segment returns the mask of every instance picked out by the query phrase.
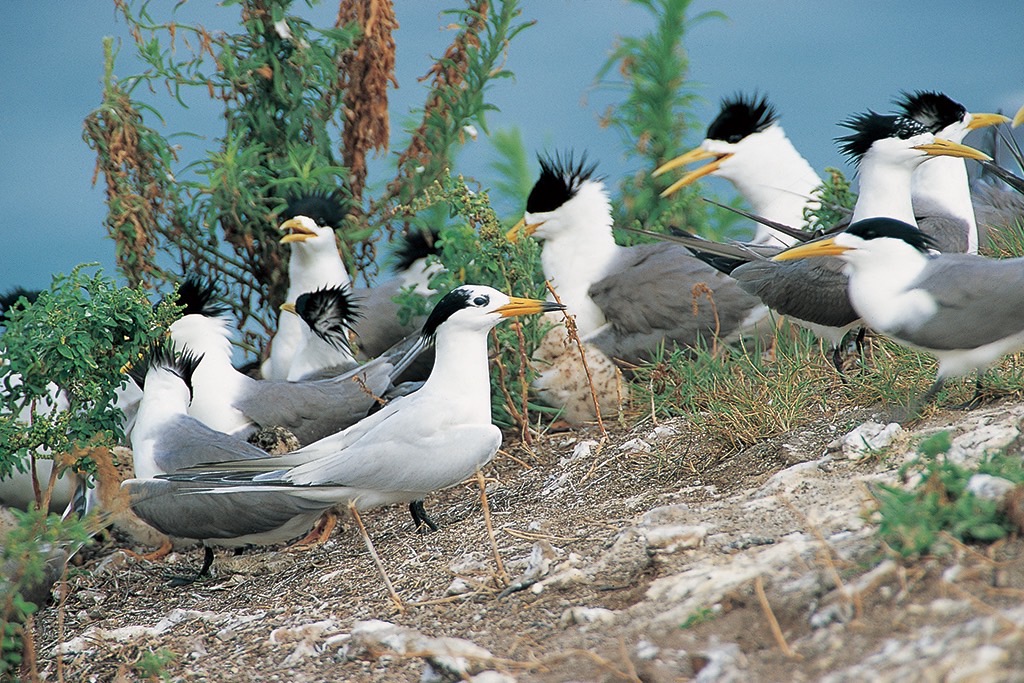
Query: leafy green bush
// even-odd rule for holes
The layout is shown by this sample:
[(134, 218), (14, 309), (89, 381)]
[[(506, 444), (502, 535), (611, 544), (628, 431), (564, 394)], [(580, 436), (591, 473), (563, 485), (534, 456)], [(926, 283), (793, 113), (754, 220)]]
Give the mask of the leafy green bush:
[(877, 503), (878, 534), (881, 540), (903, 558), (943, 551), (942, 535), (947, 534), (958, 540), (966, 542), (992, 542), (1008, 535), (1013, 527), (1001, 508), (999, 501), (979, 498), (966, 489), (971, 476), (979, 473), (997, 476), (1018, 484), (1024, 481), (1024, 467), (1020, 455), (1010, 455), (1004, 452), (989, 455), (973, 470), (949, 461), (945, 456), (951, 444), (948, 432), (939, 432), (920, 443), (918, 457), (901, 469), (901, 476), (916, 475), (920, 480), (911, 490), (880, 484), (873, 493)]

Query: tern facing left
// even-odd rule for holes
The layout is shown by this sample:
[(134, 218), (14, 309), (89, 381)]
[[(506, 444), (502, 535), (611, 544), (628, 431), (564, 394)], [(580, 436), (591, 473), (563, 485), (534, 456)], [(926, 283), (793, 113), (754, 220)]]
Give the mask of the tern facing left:
[[(795, 247), (775, 256), (776, 261), (834, 254), (846, 262), (851, 304), (873, 329), (904, 345), (930, 353), (939, 361), (936, 381), (921, 399), (922, 403), (932, 400), (947, 378), (967, 375), (972, 371), (982, 372), (1005, 355), (1024, 348), (1024, 311), (1019, 303), (1024, 299), (1024, 258), (998, 260), (967, 254), (932, 254), (933, 239), (911, 225), (891, 218), (873, 218), (853, 223), (846, 231), (828, 239)], [(976, 393), (972, 403), (981, 397)]]

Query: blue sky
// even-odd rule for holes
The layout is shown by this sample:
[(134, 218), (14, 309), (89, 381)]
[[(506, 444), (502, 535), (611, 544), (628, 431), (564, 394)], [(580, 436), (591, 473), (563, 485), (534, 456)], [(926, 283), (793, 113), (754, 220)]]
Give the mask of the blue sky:
[[(845, 165), (833, 143), (838, 121), (867, 108), (885, 111), (899, 90), (942, 89), (972, 110), (1014, 112), (1024, 101), (1024, 52), (1021, 45), (1024, 1), (1004, 0), (977, 6), (946, 0), (831, 2), (820, 0), (779, 0), (775, 2), (714, 2), (694, 0), (693, 13), (719, 9), (730, 18), (700, 23), (690, 34), (691, 77), (704, 99), (697, 113), (705, 123), (715, 115), (720, 98), (738, 91), (761, 90), (775, 103), (787, 133), (815, 168)], [(113, 274), (113, 248), (103, 230), (104, 187), (91, 185), (95, 158), (81, 138), (82, 120), (100, 101), (103, 35), (113, 35), (123, 44), (116, 71), (124, 76), (139, 71), (124, 26), (109, 3), (100, 1), (6, 0), (5, 39), (0, 42), (0, 232), (0, 292), (15, 285), (46, 287), (53, 273), (66, 271), (81, 262), (98, 261)], [(654, 24), (647, 12), (623, 0), (524, 0), (524, 18), (538, 21), (512, 43), (507, 65), (517, 78), (496, 83), (489, 99), (501, 109), (487, 117), (492, 130), (519, 126), (530, 154), (547, 150), (586, 150), (611, 180), (635, 170), (623, 156), (617, 132), (600, 128), (598, 117), (618, 96), (614, 90), (593, 87), (594, 78), (618, 35), (639, 35)], [(425, 85), (416, 82), (452, 37), (441, 10), (455, 1), (396, 0), (399, 89), (391, 95), (393, 137), (411, 109), (422, 104)], [(196, 94), (194, 106), (182, 113), (161, 100), (157, 105), (167, 120), (166, 131), (191, 130), (207, 137), (201, 141), (184, 141), (183, 159), (196, 158), (221, 130), (218, 110)], [(179, 22), (197, 21), (212, 30), (235, 27), (238, 9), (192, 0), (177, 13)], [(461, 154), (459, 171), (483, 179), (492, 151), (482, 137)], [(337, 4), (328, 1), (310, 10), (297, 1), (296, 11), (319, 25), (332, 24)], [(727, 185), (711, 178), (712, 190), (724, 195)]]

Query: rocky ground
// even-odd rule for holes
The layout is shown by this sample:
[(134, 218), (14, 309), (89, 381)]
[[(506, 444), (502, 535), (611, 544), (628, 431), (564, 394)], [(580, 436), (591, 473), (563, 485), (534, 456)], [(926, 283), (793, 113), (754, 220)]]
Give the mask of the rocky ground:
[(485, 475), (497, 555), (491, 549), (477, 483), (471, 481), (426, 501), (441, 530), (416, 534), (406, 510), (397, 507), (370, 512), (363, 518), (404, 606), (393, 604), (358, 532), (346, 522), (324, 546), (306, 551), (256, 548), (238, 556), (219, 551), (212, 579), (186, 587), (168, 587), (165, 573), (195, 571), (202, 553), (185, 547), (160, 564), (131, 559), (119, 550), (133, 545), (116, 535), (88, 552), (54, 605), (36, 618), (36, 649), (41, 678), (53, 681), (213, 680), (224, 681), (648, 681), (1024, 681), (1024, 546), (1018, 538), (988, 546), (957, 546), (947, 555), (908, 562), (894, 561), (874, 536), (872, 486), (895, 482), (921, 436), (946, 428), (955, 437), (950, 456), (970, 461), (1003, 446), (1018, 450), (1024, 405), (1004, 403), (966, 413), (940, 411), (906, 431), (878, 426), (864, 432), (876, 447), (865, 450), (862, 437), (841, 438), (872, 418), (870, 411), (850, 413), (734, 454), (715, 452), (681, 419), (656, 424), (648, 418), (632, 428), (537, 434), (529, 447), (511, 435)]

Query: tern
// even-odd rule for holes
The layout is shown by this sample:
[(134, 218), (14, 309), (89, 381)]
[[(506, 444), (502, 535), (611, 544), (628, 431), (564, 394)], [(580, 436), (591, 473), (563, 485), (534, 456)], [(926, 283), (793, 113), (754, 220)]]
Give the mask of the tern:
[[(922, 165), (915, 171), (912, 182), (913, 208), (917, 227), (932, 237), (938, 251), (952, 253), (978, 253), (978, 230), (965, 161), (961, 158), (946, 156)], [(1010, 121), (1008, 117), (999, 114), (969, 113), (963, 105), (942, 93), (929, 91), (918, 91), (913, 93), (903, 93), (895, 102), (902, 115), (917, 121), (938, 138), (960, 143), (968, 132)]]
[[(293, 303), (301, 294), (324, 287), (350, 285), (350, 278), (339, 252), (335, 229), (340, 226), (345, 214), (344, 202), (338, 192), (330, 193), (312, 193), (292, 199), (281, 214), (283, 220), (279, 229), (286, 233), (280, 243), (292, 245), (288, 268), (289, 284), (285, 300)], [(302, 322), (291, 314), (281, 313), (278, 320), (278, 328), (272, 340), (269, 355), (260, 368), (263, 378), (282, 380), (287, 379), (292, 358), (302, 339)]]
[(334, 377), (359, 365), (352, 352), (350, 338), (355, 323), (361, 315), (362, 305), (347, 287), (327, 287), (300, 295), (294, 303), (286, 302), (280, 309), (296, 315), (304, 322), (303, 338), (293, 357), (287, 380), (294, 381)]
[(225, 311), (213, 302), (214, 286), (187, 282), (179, 288), (179, 302), (185, 305), (184, 315), (169, 326), (171, 338), (177, 350), (187, 347), (203, 357), (192, 377), (195, 396), (188, 413), (213, 429), (246, 438), (259, 427), (285, 427), (304, 445), (346, 428), (363, 418), (379, 397), (383, 397), (402, 368), (395, 361), (405, 355), (406, 347), (401, 344), (386, 354), (334, 378), (296, 382), (253, 379), (236, 370), (232, 364), (231, 332), (228, 321), (219, 315)]
[[(788, 138), (778, 121), (778, 113), (765, 97), (737, 95), (722, 100), (720, 112), (708, 127), (705, 139), (700, 146), (667, 162), (653, 172), (655, 177), (673, 169), (710, 158), (710, 163), (686, 174), (663, 191), (663, 197), (708, 175), (720, 177), (731, 182), (757, 215), (796, 228), (805, 225), (804, 211), (819, 205), (813, 193), (821, 184), (821, 179)], [(787, 246), (796, 241), (793, 237), (757, 223), (753, 244)]]
[[(202, 517), (198, 525), (215, 524), (223, 516), (227, 525), (261, 515), (261, 507), (291, 511), (308, 507), (321, 511), (338, 504), (347, 504), (352, 512), (388, 504), (420, 500), (427, 494), (456, 485), (492, 459), (501, 443), (501, 431), (492, 424), (486, 334), (497, 324), (513, 316), (561, 310), (562, 305), (536, 300), (510, 297), (490, 287), (467, 284), (446, 294), (432, 310), (421, 332), (418, 346), (435, 344), (435, 368), (419, 391), (396, 400), (344, 431), (282, 456), (251, 459), (230, 458), (228, 462), (202, 465), (159, 476), (163, 489), (147, 503), (157, 508), (172, 509), (176, 501), (189, 501), (194, 496), (221, 501)], [(196, 524), (187, 516), (165, 513), (158, 527), (167, 534), (197, 538)], [(232, 535), (246, 530), (232, 527)], [(204, 526), (204, 534), (214, 533)], [(137, 499), (134, 507), (145, 503)]]
[[(586, 349), (588, 368), (580, 368), (576, 347), (544, 341), (536, 358), (546, 364), (533, 385), (543, 401), (563, 410), (562, 417), (573, 423), (595, 418), (591, 385), (602, 409), (618, 406), (622, 392), (615, 365), (634, 366), (655, 357), (661, 348), (676, 346), (684, 348), (740, 336), (768, 313), (755, 297), (744, 293), (732, 279), (716, 271), (679, 246), (662, 242), (620, 247), (613, 237), (610, 201), (603, 181), (593, 176), (597, 166), (587, 164), (585, 156), (575, 163), (571, 155), (540, 158), (541, 172), (527, 199), (524, 217), (507, 233), (510, 241), (528, 234), (543, 242), (541, 260), (546, 280), (574, 318), (577, 332)], [(565, 336), (559, 327), (548, 334)]]
[(778, 261), (830, 255), (843, 259), (849, 279), (849, 298), (859, 315), (875, 330), (908, 347), (925, 351), (938, 359), (937, 379), (917, 403), (922, 406), (934, 398), (947, 378), (979, 373), (973, 404), (980, 398), (980, 374), (1003, 356), (1024, 348), (1024, 315), (1019, 304), (1024, 298), (1024, 258), (997, 260), (974, 255), (933, 253), (934, 240), (909, 223), (889, 218), (873, 218), (852, 223), (846, 231), (826, 239), (791, 248), (774, 257)]

